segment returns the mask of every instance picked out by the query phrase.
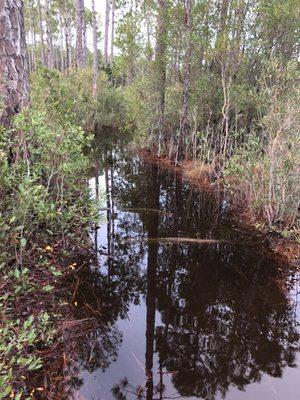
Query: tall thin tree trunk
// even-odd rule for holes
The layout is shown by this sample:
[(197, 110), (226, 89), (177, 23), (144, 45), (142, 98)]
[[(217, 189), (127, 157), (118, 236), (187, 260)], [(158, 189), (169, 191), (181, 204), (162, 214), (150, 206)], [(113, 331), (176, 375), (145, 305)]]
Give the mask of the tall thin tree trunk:
[(28, 62), (26, 52), (26, 47), (23, 8), (23, 4), (21, 0), (1, 0), (0, 3), (0, 73), (1, 80), (0, 85), (0, 96), (4, 102), (4, 107), (0, 111), (0, 123), (6, 127), (10, 126), (12, 116), (17, 113), (27, 104), (29, 87), (28, 82)]
[(34, 18), (34, 14), (32, 15), (33, 31), (33, 36), (34, 52), (34, 63), (36, 69), (37, 56), (36, 53), (37, 46), (36, 31), (35, 21)]
[(70, 47), (70, 67), (74, 68), (75, 67), (77, 66), (76, 53), (76, 42), (75, 44), (75, 48), (72, 47), (72, 38), (70, 35), (69, 49)]
[(40, 0), (38, 0), (38, 17), (39, 21), (38, 22), (40, 38), (40, 53), (41, 61), (43, 65), (46, 65), (46, 55), (45, 50), (44, 35), (43, 26), (42, 13), (41, 4)]
[(69, 46), (70, 38), (70, 34), (69, 29), (67, 25), (67, 22), (65, 21), (64, 31), (65, 45), (66, 54), (65, 61), (65, 67), (67, 70), (70, 66), (70, 44)]
[(92, 0), (92, 17), (93, 37), (93, 91), (92, 89), (93, 94), (93, 98), (96, 98), (97, 92), (97, 88), (98, 68), (98, 55), (97, 40), (97, 19), (95, 7), (95, 2), (96, 1)]
[(58, 69), (59, 71), (59, 52), (57, 48), (58, 47), (54, 48), (54, 68)]
[(114, 43), (115, 19), (115, 0), (111, 0), (112, 7), (112, 11), (111, 16), (112, 16), (111, 25), (111, 48), (110, 57), (112, 63), (114, 52)]
[(105, 22), (104, 41), (104, 61), (107, 65), (108, 61), (108, 41), (109, 29), (109, 25), (110, 1), (112, 0), (106, 0), (106, 5)]
[(164, 127), (164, 119), (165, 97), (166, 75), (166, 30), (166, 4), (165, 0), (158, 0), (157, 30), (156, 37), (155, 62), (156, 66), (157, 86), (157, 90), (159, 94), (159, 108), (158, 131), (158, 155), (161, 151), (161, 144), (163, 135)]
[(87, 27), (85, 14), (83, 11), (83, 33), (82, 31), (83, 37), (83, 59), (84, 65), (86, 65), (88, 52), (87, 41)]
[(53, 56), (53, 45), (51, 28), (50, 17), (50, 0), (46, 0), (45, 4), (46, 10), (46, 25), (47, 45), (47, 64), (49, 68), (53, 68), (54, 63)]
[[(32, 53), (28, 54), (28, 65), (29, 71), (32, 71), (33, 67), (32, 59), (31, 54)], [(26, 39), (26, 43), (30, 43), (30, 36), (28, 32), (26, 34), (25, 41)]]
[(229, 133), (229, 121), (230, 99), (230, 90), (232, 79), (230, 75), (227, 78), (227, 72), (228, 66), (226, 65), (226, 61), (224, 62), (221, 61), (221, 75), (222, 81), (223, 97), (224, 101), (222, 109), (222, 114), (223, 118), (222, 125), (222, 132), (224, 136), (222, 147), (223, 159), (225, 160), (227, 152), (227, 148)]
[(34, 10), (33, 3), (32, 1), (30, 5), (31, 10), (30, 21), (31, 40), (31, 58), (32, 62), (31, 62), (33, 71), (36, 67), (35, 51), (36, 47), (36, 38), (34, 22)]
[(185, 14), (185, 28), (186, 42), (184, 58), (184, 72), (183, 83), (182, 104), (180, 120), (180, 125), (178, 137), (177, 151), (176, 158), (175, 162), (182, 161), (185, 155), (185, 140), (187, 132), (188, 126), (188, 114), (189, 94), (190, 72), (191, 41), (191, 0), (184, 0)]
[(84, 65), (83, 42), (83, 28), (84, 6), (84, 1), (82, 0), (76, 0), (76, 64), (78, 68), (82, 68)]
[(60, 25), (60, 55), (61, 61), (60, 70), (63, 72), (65, 69), (64, 54), (63, 37), (63, 26), (64, 28), (63, 22), (61, 14), (59, 19)]

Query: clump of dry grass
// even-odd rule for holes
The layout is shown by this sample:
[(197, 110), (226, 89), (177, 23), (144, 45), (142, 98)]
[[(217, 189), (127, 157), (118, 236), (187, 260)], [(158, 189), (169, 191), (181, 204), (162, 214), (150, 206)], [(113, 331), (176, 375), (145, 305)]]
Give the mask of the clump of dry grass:
[(189, 161), (184, 163), (183, 168), (183, 176), (189, 180), (198, 184), (202, 186), (209, 187), (213, 183), (214, 183), (220, 179), (220, 176), (218, 172), (218, 168), (215, 163), (206, 163), (197, 159), (196, 161)]

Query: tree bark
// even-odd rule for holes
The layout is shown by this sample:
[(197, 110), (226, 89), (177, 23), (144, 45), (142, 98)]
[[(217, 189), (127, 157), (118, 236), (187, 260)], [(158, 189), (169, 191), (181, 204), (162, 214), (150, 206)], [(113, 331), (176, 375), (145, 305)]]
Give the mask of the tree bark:
[(86, 21), (85, 12), (83, 12), (83, 61), (84, 65), (86, 65), (88, 53), (87, 40), (87, 26)]
[(224, 62), (220, 61), (221, 67), (221, 71), (222, 85), (224, 104), (223, 102), (222, 113), (223, 118), (222, 123), (222, 132), (224, 136), (222, 147), (223, 159), (225, 160), (227, 152), (227, 148), (229, 133), (229, 121), (230, 99), (230, 91), (231, 83), (232, 79), (230, 75), (227, 78), (227, 72), (228, 66), (226, 65), (226, 61)]
[(92, 17), (93, 37), (93, 91), (92, 89), (93, 94), (93, 98), (96, 98), (97, 92), (97, 87), (98, 67), (98, 49), (97, 45), (98, 40), (97, 35), (97, 20), (95, 6), (95, 2), (96, 1), (92, 0)]
[(188, 126), (188, 115), (189, 93), (190, 73), (191, 39), (191, 0), (184, 0), (185, 14), (185, 28), (186, 42), (184, 58), (183, 65), (184, 70), (183, 83), (182, 104), (181, 111), (180, 124), (178, 138), (177, 151), (176, 158), (175, 162), (182, 161), (185, 156), (185, 140), (187, 132)]
[(107, 64), (109, 60), (108, 59), (108, 39), (109, 25), (110, 1), (112, 0), (106, 0), (106, 8), (105, 19), (105, 23), (104, 42), (104, 62)]
[(50, 19), (50, 0), (46, 0), (45, 4), (46, 10), (46, 25), (47, 45), (47, 64), (48, 68), (53, 68), (54, 64), (53, 55), (53, 45), (51, 28)]
[(111, 16), (112, 14), (111, 27), (111, 48), (110, 57), (111, 61), (113, 60), (114, 50), (114, 43), (115, 19), (115, 0), (111, 0), (112, 7), (112, 11)]
[(65, 61), (64, 54), (63, 37), (63, 22), (61, 14), (59, 19), (60, 31), (60, 65), (60, 69), (62, 73), (65, 69)]
[(38, 0), (38, 19), (39, 19), (38, 23), (40, 38), (40, 53), (41, 61), (43, 65), (46, 65), (46, 56), (45, 52), (44, 35), (43, 27), (42, 14), (41, 5), (40, 0)]
[(36, 66), (35, 54), (36, 44), (36, 39), (34, 23), (34, 4), (32, 0), (29, 5), (31, 14), (30, 17), (30, 23), (31, 41), (31, 69), (34, 70), (35, 70)]
[(63, 26), (60, 34), (64, 36), (65, 57), (64, 66), (65, 67), (63, 68), (67, 70), (71, 65), (71, 56), (70, 52), (71, 44), (71, 25), (67, 2), (66, 0), (63, 0), (62, 10), (62, 16)]
[(158, 130), (158, 152), (160, 155), (161, 149), (161, 144), (163, 135), (164, 127), (164, 119), (165, 97), (166, 75), (166, 38), (167, 31), (166, 22), (166, 5), (165, 0), (158, 0), (157, 28), (156, 38), (155, 59), (156, 68), (157, 84), (157, 89), (159, 96), (159, 107)]
[(84, 7), (84, 1), (82, 0), (76, 0), (76, 64), (78, 68), (82, 68), (84, 65), (84, 61), (83, 42), (83, 29)]
[(34, 68), (36, 68), (36, 58), (37, 60), (36, 53), (37, 46), (36, 33), (36, 29), (34, 15), (34, 3), (33, 1), (32, 13), (31, 22), (32, 20), (33, 32), (33, 37), (32, 35), (33, 43), (33, 48), (34, 64)]
[(29, 87), (28, 84), (28, 62), (26, 52), (26, 46), (24, 25), (23, 4), (22, 0), (0, 0), (0, 91), (0, 98), (4, 104), (0, 104), (0, 123), (6, 127), (10, 126), (12, 116), (17, 113), (27, 104)]
[(68, 27), (66, 22), (64, 23), (65, 27), (64, 29), (65, 47), (66, 54), (65, 57), (65, 69), (67, 69), (69, 68), (71, 64), (70, 49), (70, 34), (69, 27)]

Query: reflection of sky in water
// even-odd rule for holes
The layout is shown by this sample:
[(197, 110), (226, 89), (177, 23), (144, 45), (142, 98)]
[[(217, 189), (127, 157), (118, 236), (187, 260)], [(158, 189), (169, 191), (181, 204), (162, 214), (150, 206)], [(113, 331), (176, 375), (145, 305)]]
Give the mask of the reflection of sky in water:
[[(168, 320), (169, 354), (162, 354), (171, 365), (173, 361), (181, 361), (176, 348), (189, 350), (199, 342), (208, 353), (216, 346), (217, 359), (212, 350), (212, 359), (217, 365), (216, 374), (213, 368), (207, 370), (207, 381), (220, 380), (220, 387), (226, 388), (226, 400), (300, 400), (299, 368), (288, 367), (285, 359), (277, 359), (278, 354), (288, 359), (286, 352), (289, 347), (288, 340), (293, 342), (292, 349), (297, 345), (287, 335), (288, 329), (292, 331), (293, 317), (288, 305), (277, 303), (286, 301), (266, 279), (266, 289), (260, 268), (273, 268), (269, 264), (260, 259), (261, 255), (255, 249), (227, 247), (218, 244), (210, 247), (199, 246), (195, 251), (189, 246), (157, 246), (158, 271), (159, 277), (154, 287), (159, 290), (155, 300), (155, 326), (164, 332)], [(212, 216), (213, 209), (209, 202), (204, 204), (204, 211), (194, 199), (185, 187), (180, 187), (180, 200), (176, 189), (167, 179), (159, 184), (159, 208), (176, 213), (176, 206), (179, 211), (174, 217), (131, 211), (120, 211), (115, 203), (113, 213), (109, 216), (106, 210), (101, 211), (101, 223), (96, 236), (99, 266), (102, 276), (122, 287), (122, 274), (127, 266), (136, 270), (143, 280), (149, 267), (148, 246), (146, 242), (137, 240), (141, 237), (151, 236), (151, 227), (156, 218), (164, 235), (173, 229), (172, 235), (194, 235), (198, 232), (208, 238), (237, 237), (237, 233), (221, 221)], [(146, 299), (147, 294), (142, 290), (137, 294), (141, 303), (134, 305), (132, 300), (128, 300), (127, 318), (117, 320), (116, 326), (122, 333), (123, 339), (118, 352), (117, 360), (112, 362), (104, 372), (100, 369), (90, 372), (81, 368), (80, 375), (84, 382), (77, 395), (90, 400), (113, 400), (112, 388), (126, 377), (133, 387), (145, 386), (146, 316), (147, 312)], [(153, 196), (151, 185), (151, 168), (142, 166), (140, 172), (137, 167), (124, 174), (124, 161), (117, 174), (114, 169), (116, 201), (124, 198), (133, 207), (147, 207), (147, 198)], [(163, 367), (163, 382), (166, 388), (164, 398), (178, 398), (178, 392), (174, 386), (177, 376)], [(159, 383), (159, 356), (157, 339), (154, 344), (153, 367), (154, 386)], [(107, 208), (105, 174), (99, 177), (101, 200), (100, 208)], [(244, 374), (253, 383), (245, 382), (242, 392), (233, 381)], [(277, 363), (282, 370), (282, 377), (273, 377), (264, 370), (276, 371)], [(198, 355), (194, 365), (195, 369), (201, 367), (202, 354)], [(176, 267), (171, 284), (165, 282), (169, 277), (172, 266)], [(94, 198), (96, 181), (94, 177), (89, 183)], [(218, 389), (212, 398), (219, 400), (223, 398)], [(244, 356), (249, 362), (244, 371), (241, 364)], [(251, 378), (251, 371), (256, 369), (261, 376)], [(196, 386), (191, 369), (190, 387)], [(197, 397), (181, 395), (180, 399), (195, 399)], [(186, 205), (189, 200), (194, 206), (190, 210)], [(243, 339), (249, 344), (250, 349), (244, 348)], [(243, 304), (252, 306), (244, 312)], [(296, 300), (296, 292), (291, 292), (292, 297)], [(191, 360), (187, 359), (184, 365), (190, 365)], [(155, 208), (150, 200), (148, 208)], [(127, 394), (128, 400), (137, 398)], [(224, 199), (219, 210), (223, 211)], [(295, 314), (300, 311), (295, 305)], [(242, 271), (236, 271), (240, 264)], [(248, 334), (247, 328), (254, 330)], [(266, 358), (266, 366), (261, 358)], [(189, 379), (185, 375), (184, 384)], [(101, 334), (97, 340), (103, 340)], [(247, 359), (247, 350), (251, 353)], [(153, 399), (159, 399), (158, 393)], [(273, 358), (272, 347), (275, 351)]]
[[(100, 175), (98, 178), (99, 182), (99, 190), (101, 195), (100, 200), (100, 207), (105, 207), (105, 196), (104, 196), (106, 193), (105, 176), (104, 175)], [(94, 200), (96, 197), (96, 178), (94, 177), (89, 180), (89, 184), (91, 196)]]

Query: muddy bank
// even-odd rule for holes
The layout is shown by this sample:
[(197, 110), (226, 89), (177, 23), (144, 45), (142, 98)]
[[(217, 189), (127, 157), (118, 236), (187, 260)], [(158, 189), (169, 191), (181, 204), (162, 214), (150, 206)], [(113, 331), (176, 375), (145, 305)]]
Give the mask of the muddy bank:
[(299, 230), (288, 230), (289, 237), (285, 237), (285, 229), (271, 229), (267, 222), (250, 210), (247, 201), (242, 192), (232, 194), (225, 190), (224, 178), (218, 175), (207, 166), (200, 163), (195, 163), (191, 161), (187, 161), (175, 166), (174, 162), (166, 157), (159, 157), (148, 149), (143, 149), (139, 148), (135, 149), (141, 157), (149, 162), (171, 171), (175, 172), (192, 185), (196, 189), (204, 189), (210, 191), (217, 191), (226, 193), (226, 200), (228, 204), (229, 211), (238, 228), (246, 230), (254, 237), (258, 238), (264, 243), (265, 249), (270, 255), (278, 259), (289, 263), (291, 268), (296, 271), (300, 268), (300, 234)]

